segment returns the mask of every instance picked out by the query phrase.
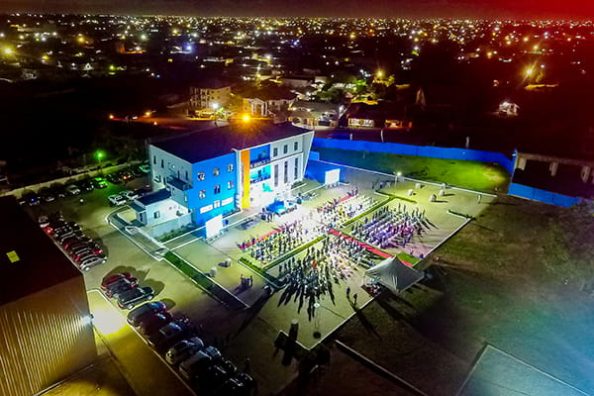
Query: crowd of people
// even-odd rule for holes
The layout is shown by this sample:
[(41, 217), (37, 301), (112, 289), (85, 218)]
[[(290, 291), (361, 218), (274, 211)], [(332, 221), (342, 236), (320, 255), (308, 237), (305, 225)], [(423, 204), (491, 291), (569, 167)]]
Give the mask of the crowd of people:
[(405, 204), (400, 204), (395, 208), (390, 208), (385, 206), (374, 212), (371, 217), (365, 217), (363, 221), (353, 227), (352, 235), (365, 242), (383, 248), (405, 247), (412, 239), (416, 235), (421, 235), (426, 226), (425, 212), (415, 208), (409, 211)]
[(375, 202), (371, 197), (363, 195), (359, 195), (359, 189), (355, 188), (350, 191), (343, 198), (336, 198), (327, 202), (323, 205), (317, 208), (315, 212), (311, 212), (314, 220), (329, 227), (338, 227), (347, 220), (361, 213), (372, 206)]
[(244, 251), (249, 251), (251, 257), (264, 263), (267, 263), (311, 240), (323, 232), (324, 227), (320, 225), (305, 221), (300, 219), (280, 225), (278, 229), (271, 233), (261, 238), (252, 238), (239, 245), (240, 249)]
[(323, 240), (318, 247), (309, 247), (302, 258), (292, 257), (285, 262), (279, 265), (279, 282), (286, 287), (279, 301), (279, 305), (292, 301), (299, 301), (298, 312), (300, 312), (303, 306), (307, 303), (307, 310), (310, 321), (315, 313), (315, 305), (323, 295), (328, 294), (333, 302), (335, 298), (333, 291), (333, 285), (352, 277), (356, 269), (356, 259), (363, 254), (365, 249), (354, 241), (334, 236), (330, 236)]

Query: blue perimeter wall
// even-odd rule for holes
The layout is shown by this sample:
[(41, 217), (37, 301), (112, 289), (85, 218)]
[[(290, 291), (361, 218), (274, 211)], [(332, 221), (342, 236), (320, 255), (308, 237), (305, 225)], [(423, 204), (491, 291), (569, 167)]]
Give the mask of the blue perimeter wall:
[[(457, 160), (476, 161), (486, 163), (496, 163), (503, 167), (512, 176), (515, 169), (515, 154), (510, 158), (502, 153), (478, 150), (454, 148), (446, 148), (430, 146), (421, 146), (392, 143), (344, 140), (321, 138), (314, 138), (312, 149), (320, 148), (362, 151), (400, 155)], [(562, 207), (571, 207), (581, 202), (581, 198), (560, 194), (512, 182), (509, 187), (508, 194), (549, 204)], [(324, 172), (338, 167), (318, 162), (320, 158), (319, 153), (312, 151), (310, 159), (315, 161), (312, 167), (308, 167), (307, 176), (323, 183)], [(341, 182), (345, 178), (349, 169), (341, 168)]]
[(520, 184), (516, 183), (511, 183), (508, 190), (508, 194), (541, 202), (561, 207), (570, 207), (578, 204), (581, 200), (580, 198), (568, 196), (563, 194), (556, 193)]
[(424, 146), (410, 145), (395, 143), (387, 143), (363, 141), (344, 140), (321, 138), (314, 138), (313, 142), (312, 149), (321, 148), (371, 152), (423, 157), (456, 160), (475, 161), (487, 163), (496, 163), (503, 167), (512, 176), (515, 165), (515, 158), (508, 157), (502, 153), (478, 150), (454, 148), (446, 148), (431, 146)]

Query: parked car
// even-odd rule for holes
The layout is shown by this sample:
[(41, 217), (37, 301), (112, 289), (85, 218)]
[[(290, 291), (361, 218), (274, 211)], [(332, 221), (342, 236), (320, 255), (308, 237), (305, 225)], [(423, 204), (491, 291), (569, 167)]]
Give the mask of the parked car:
[(75, 184), (70, 184), (65, 187), (65, 188), (68, 194), (73, 196), (81, 194), (81, 189)]
[(92, 184), (95, 189), (103, 189), (108, 187), (108, 185), (105, 179), (101, 177), (96, 177), (92, 179), (91, 180)]
[(60, 185), (56, 185), (52, 187), (51, 186), (52, 193), (55, 197), (60, 198), (65, 198), (68, 194), (64, 186)]
[(76, 184), (83, 193), (90, 192), (94, 190), (94, 186), (92, 181), (90, 180), (92, 179), (85, 179), (76, 183)]
[(163, 302), (159, 301), (152, 301), (144, 304), (136, 308), (129, 312), (127, 316), (127, 320), (131, 325), (136, 326), (142, 319), (146, 315), (153, 313), (163, 312), (167, 310), (166, 306)]
[(165, 311), (164, 312), (156, 313), (146, 316), (143, 319), (137, 326), (140, 332), (144, 335), (149, 335), (153, 334), (169, 323), (173, 320), (172, 316), (169, 312)]
[(194, 328), (190, 321), (183, 319), (185, 320), (176, 320), (163, 327), (157, 332), (148, 337), (148, 344), (155, 348), (158, 352), (162, 352), (168, 349), (180, 340), (194, 335)]
[(29, 206), (36, 206), (40, 204), (40, 198), (38, 194), (33, 192), (30, 192), (25, 194), (22, 196), (24, 203), (25, 204)]
[(108, 297), (113, 297), (118, 298), (122, 294), (127, 292), (137, 287), (137, 280), (134, 278), (131, 279), (123, 278), (118, 281), (111, 284), (106, 288), (104, 290), (105, 295)]
[(127, 190), (126, 190), (119, 192), (120, 196), (121, 196), (128, 200), (133, 200), (139, 197), (139, 195), (135, 192)]
[(123, 272), (119, 273), (115, 273), (104, 277), (100, 286), (102, 290), (104, 290), (110, 286), (108, 285), (110, 285), (120, 280), (125, 279), (132, 280), (136, 281), (136, 278), (132, 276), (129, 272)]
[(122, 182), (121, 178), (117, 175), (117, 174), (113, 173), (106, 176), (106, 179), (113, 184), (121, 184)]
[(84, 271), (87, 271), (94, 266), (102, 264), (106, 262), (106, 258), (100, 256), (94, 255), (89, 257), (84, 260), (79, 264), (79, 268)]
[(203, 349), (205, 345), (202, 340), (198, 337), (191, 337), (191, 338), (182, 340), (173, 345), (167, 352), (165, 355), (165, 358), (168, 363), (172, 365), (177, 365), (195, 354), (199, 351)]
[(48, 217), (49, 216), (39, 216), (38, 219), (38, 223), (41, 228), (44, 228), (49, 226), (50, 225), (50, 221)]
[(203, 373), (212, 363), (212, 358), (207, 354), (203, 351), (199, 351), (182, 362), (179, 367), (179, 371), (182, 377), (189, 381), (193, 380), (196, 377), (201, 373)]
[(253, 389), (255, 385), (255, 382), (252, 377), (247, 374), (242, 372), (237, 374), (225, 381), (223, 385), (217, 390), (216, 395), (225, 396), (247, 396), (251, 394)]
[(83, 234), (82, 236), (79, 236), (72, 240), (67, 241), (62, 244), (63, 248), (68, 252), (69, 252), (76, 247), (87, 246), (93, 243), (93, 240), (87, 236)]
[(126, 292), (118, 295), (118, 306), (123, 309), (132, 309), (138, 304), (145, 301), (151, 300), (154, 296), (154, 290), (149, 287), (138, 287)]
[(109, 196), (108, 199), (111, 206), (121, 206), (125, 204), (127, 202), (125, 198), (118, 194), (114, 194)]
[(56, 198), (54, 194), (52, 189), (48, 187), (46, 187), (39, 190), (40, 199), (47, 203), (55, 201)]
[(225, 368), (218, 364), (212, 364), (204, 370), (203, 375), (199, 376), (198, 381), (201, 387), (203, 387), (206, 389), (215, 389), (223, 384), (226, 380), (230, 378), (233, 373), (228, 372)]

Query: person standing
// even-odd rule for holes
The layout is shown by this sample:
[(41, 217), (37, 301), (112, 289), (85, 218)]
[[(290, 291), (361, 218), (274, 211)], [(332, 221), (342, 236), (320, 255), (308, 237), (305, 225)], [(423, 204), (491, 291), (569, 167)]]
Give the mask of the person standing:
[(350, 299), (350, 294), (351, 290), (350, 287), (347, 286), (346, 291), (346, 295), (347, 299)]
[(357, 297), (358, 297), (357, 293), (354, 293), (353, 295), (353, 299), (354, 305), (357, 305)]

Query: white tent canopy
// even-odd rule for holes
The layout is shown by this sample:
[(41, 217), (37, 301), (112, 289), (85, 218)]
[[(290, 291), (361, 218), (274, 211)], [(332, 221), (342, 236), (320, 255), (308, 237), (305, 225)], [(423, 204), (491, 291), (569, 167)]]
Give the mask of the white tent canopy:
[(396, 294), (400, 293), (423, 279), (423, 273), (412, 268), (404, 264), (396, 257), (392, 257), (386, 259), (377, 265), (367, 270), (365, 274), (374, 279), (385, 287), (389, 289)]

